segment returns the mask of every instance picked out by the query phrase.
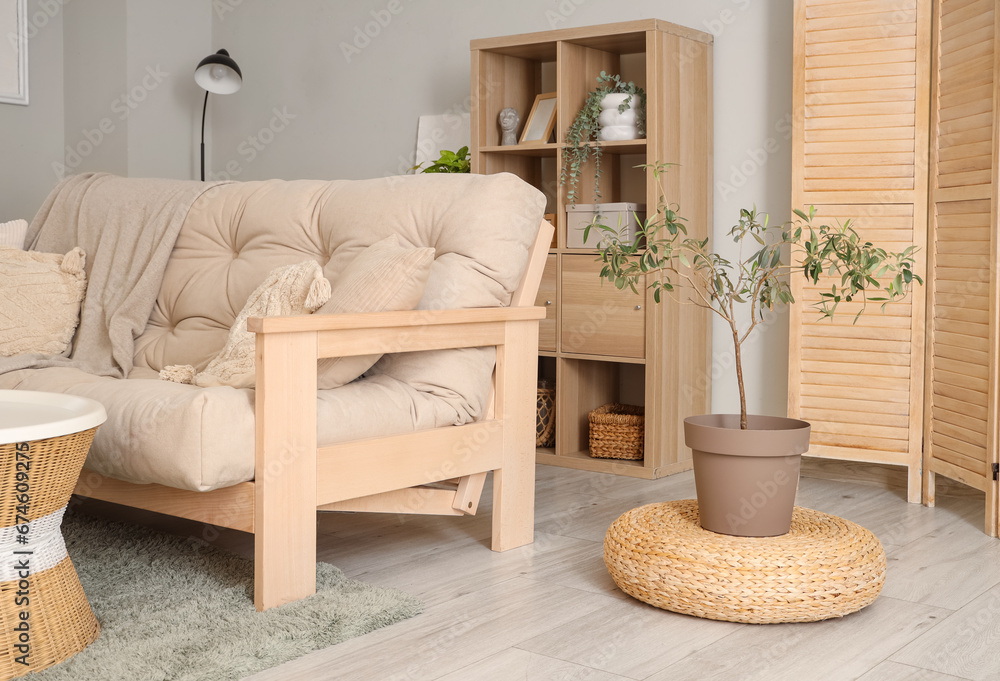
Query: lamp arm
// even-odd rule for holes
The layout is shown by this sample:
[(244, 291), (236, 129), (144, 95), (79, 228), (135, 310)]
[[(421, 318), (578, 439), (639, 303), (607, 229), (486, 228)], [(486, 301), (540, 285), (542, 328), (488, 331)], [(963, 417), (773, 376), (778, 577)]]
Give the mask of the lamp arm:
[(201, 181), (205, 181), (205, 123), (209, 91), (206, 90), (203, 107), (201, 130), (201, 141), (200, 150), (201, 154), (200, 159), (201, 177)]

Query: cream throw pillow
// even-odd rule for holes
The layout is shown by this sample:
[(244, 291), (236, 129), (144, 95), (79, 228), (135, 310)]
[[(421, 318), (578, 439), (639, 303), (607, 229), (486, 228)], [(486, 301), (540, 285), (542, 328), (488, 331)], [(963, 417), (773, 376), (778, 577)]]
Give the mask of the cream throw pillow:
[(182, 383), (190, 383), (202, 387), (228, 386), (246, 388), (255, 386), (255, 334), (246, 330), (248, 317), (284, 316), (310, 314), (330, 298), (330, 283), (323, 275), (320, 265), (312, 259), (298, 264), (280, 267), (272, 271), (250, 296), (231, 327), (226, 345), (201, 373), (197, 373), (191, 365), (174, 365), (165, 367), (159, 374), (161, 379)]
[(0, 247), (7, 246), (19, 249), (24, 249), (24, 241), (28, 225), (27, 221), (20, 219), (7, 222), (0, 223)]
[(75, 248), (65, 255), (25, 251), (11, 247), (0, 247), (0, 349), (0, 356), (10, 356), (29, 353), (60, 355), (68, 351), (79, 320), (81, 304), (86, 291), (85, 254), (81, 249)]
[[(434, 260), (435, 250), (431, 248), (414, 248), (400, 245), (395, 234), (371, 245), (346, 266), (335, 283), (329, 300), (315, 314), (360, 313), (411, 310), (418, 304), (423, 294)], [(344, 385), (359, 377), (379, 360), (381, 354), (337, 358), (319, 359), (317, 383), (319, 389), (330, 389)]]

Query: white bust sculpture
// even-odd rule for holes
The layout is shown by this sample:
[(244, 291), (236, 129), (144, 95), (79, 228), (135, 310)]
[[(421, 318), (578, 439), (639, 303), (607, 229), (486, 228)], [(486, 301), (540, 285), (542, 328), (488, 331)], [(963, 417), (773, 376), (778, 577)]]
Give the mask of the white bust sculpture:
[(500, 113), (498, 117), (499, 124), (502, 134), (501, 145), (516, 145), (518, 142), (516, 135), (516, 130), (520, 120), (518, 112), (513, 107), (506, 107)]

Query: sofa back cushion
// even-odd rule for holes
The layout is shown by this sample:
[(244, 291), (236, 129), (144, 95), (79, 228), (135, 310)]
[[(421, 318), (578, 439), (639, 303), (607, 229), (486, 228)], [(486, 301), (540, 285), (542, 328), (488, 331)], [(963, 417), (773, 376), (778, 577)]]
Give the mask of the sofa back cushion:
[[(206, 192), (191, 206), (172, 253), (157, 302), (144, 333), (137, 339), (135, 365), (157, 371), (172, 364), (191, 364), (201, 371), (225, 344), (228, 331), (249, 296), (272, 269), (314, 257), (334, 286), (342, 270), (367, 247), (394, 234), (402, 245), (435, 249), (435, 259), (418, 309), (506, 306), (527, 265), (528, 253), (544, 213), (544, 195), (515, 176), (504, 173), (494, 175), (421, 175), (350, 181), (275, 180), (222, 184)], [(420, 353), (409, 353), (402, 369), (411, 378), (421, 365)], [(428, 391), (436, 392), (440, 386), (427, 385)], [(452, 388), (444, 388), (442, 395), (451, 396)], [(470, 406), (477, 413), (481, 405)]]

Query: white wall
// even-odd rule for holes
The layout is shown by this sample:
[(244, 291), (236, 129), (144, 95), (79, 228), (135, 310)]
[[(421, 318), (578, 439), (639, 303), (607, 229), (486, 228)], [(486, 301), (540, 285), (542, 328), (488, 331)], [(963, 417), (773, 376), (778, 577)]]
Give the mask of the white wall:
[[(214, 47), (227, 47), (245, 72), (243, 90), (220, 100), (212, 113), (213, 132), (212, 167), (217, 176), (241, 179), (284, 178), (363, 178), (398, 173), (408, 167), (413, 151), (418, 115), (468, 109), (470, 86), (469, 39), (655, 17), (715, 34), (715, 232), (717, 243), (736, 219), (739, 207), (756, 205), (780, 222), (790, 215), (790, 151), (792, 0), (515, 0), (473, 3), (466, 0), (359, 0), (348, 3), (331, 0), (296, 0), (277, 3), (260, 0), (217, 0), (213, 26)], [(787, 374), (787, 314), (778, 314), (746, 345), (744, 361), (750, 409), (758, 413), (785, 414)], [(713, 410), (738, 411), (732, 347), (727, 328), (717, 324), (714, 335), (715, 372)], [(272, 135), (267, 129), (270, 124), (282, 129)], [(401, 8), (397, 15), (388, 11), (390, 5)]]
[(31, 219), (56, 181), (50, 161), (61, 158), (63, 143), (63, 19), (58, 11), (44, 11), (37, 0), (28, 0), (29, 31), (29, 106), (0, 104), (0, 222), (18, 218)]

